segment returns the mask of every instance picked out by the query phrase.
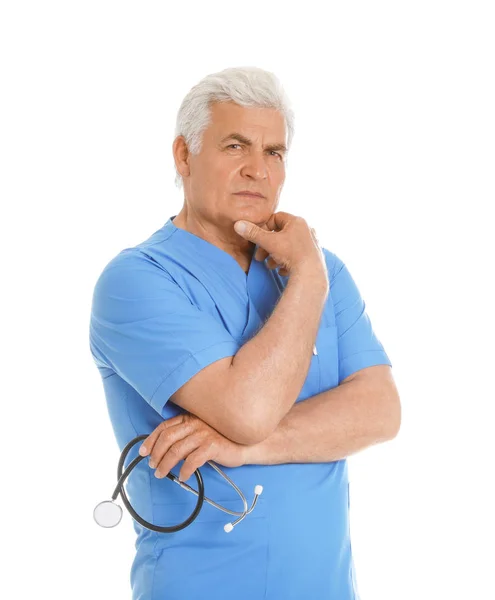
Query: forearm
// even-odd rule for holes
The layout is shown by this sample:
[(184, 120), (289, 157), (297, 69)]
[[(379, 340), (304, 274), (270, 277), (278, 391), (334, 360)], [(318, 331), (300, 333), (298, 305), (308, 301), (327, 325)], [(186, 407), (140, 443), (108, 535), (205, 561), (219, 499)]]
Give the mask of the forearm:
[(390, 389), (365, 380), (357, 378), (294, 405), (281, 421), (275, 431), (264, 441), (245, 448), (245, 464), (266, 464), (330, 462), (342, 459), (371, 445), (391, 439), (395, 436), (400, 418), (398, 400)]
[(243, 414), (249, 415), (260, 430), (271, 433), (294, 404), (306, 379), (312, 357), (312, 353), (322, 314), (328, 294), (328, 281), (324, 281), (316, 272), (306, 272), (290, 276), (287, 286), (269, 318), (256, 335), (240, 348), (233, 360), (227, 386), (230, 395), (241, 399), (241, 405), (246, 409), (239, 411)]

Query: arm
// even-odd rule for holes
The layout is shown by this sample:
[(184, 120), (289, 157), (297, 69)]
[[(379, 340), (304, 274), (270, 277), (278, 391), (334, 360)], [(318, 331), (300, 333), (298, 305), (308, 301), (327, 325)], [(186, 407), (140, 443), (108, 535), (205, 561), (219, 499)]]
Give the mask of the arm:
[(325, 273), (306, 260), (293, 274), (269, 319), (255, 336), (242, 346), (218, 319), (194, 305), (184, 291), (166, 270), (158, 267), (155, 259), (135, 250), (117, 255), (105, 268), (96, 282), (93, 296), (90, 325), (90, 347), (97, 366), (105, 371), (105, 375), (115, 373), (135, 389), (160, 416), (164, 413), (166, 405), (170, 400), (206, 422), (227, 438), (241, 444), (255, 444), (266, 438), (275, 428), (299, 395), (311, 361), (312, 349), (328, 291), (328, 280), (324, 279)]
[(254, 444), (267, 438), (275, 429), (297, 399), (306, 378), (311, 361), (313, 348), (329, 289), (327, 280), (323, 280), (318, 272), (307, 269), (291, 275), (283, 293), (269, 318), (259, 332), (240, 348), (235, 356), (220, 360), (206, 367), (183, 385), (170, 399), (175, 403), (201, 419), (229, 439), (244, 444)]
[(398, 394), (388, 365), (374, 365), (351, 374), (337, 387), (295, 405), (283, 419), (275, 431), (265, 440), (251, 446), (245, 446), (231, 441), (194, 415), (182, 415), (161, 423), (142, 445), (139, 452), (143, 457), (151, 451), (150, 464), (152, 468), (158, 467), (155, 476), (162, 477), (172, 469), (179, 460), (185, 459), (179, 475), (181, 481), (185, 481), (208, 460), (213, 460), (224, 466), (235, 467), (247, 464), (266, 464), (328, 462), (339, 460), (372, 444), (388, 440), (395, 436), (400, 426), (400, 406)]
[(257, 444), (245, 447), (243, 464), (266, 464), (328, 462), (342, 459), (371, 445), (392, 439), (397, 434), (400, 427), (401, 413), (399, 396), (388, 365), (376, 365), (359, 371), (346, 379), (338, 386), (294, 405), (275, 430), (267, 439)]

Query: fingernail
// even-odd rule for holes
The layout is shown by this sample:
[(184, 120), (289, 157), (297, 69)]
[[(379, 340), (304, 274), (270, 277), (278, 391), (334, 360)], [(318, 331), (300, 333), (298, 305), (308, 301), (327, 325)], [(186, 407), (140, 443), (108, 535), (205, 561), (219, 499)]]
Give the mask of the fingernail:
[(155, 477), (160, 478), (162, 477), (162, 475), (158, 470), (156, 471), (155, 472)]
[(237, 232), (242, 234), (243, 233), (246, 231), (246, 223), (242, 221), (240, 221), (235, 223), (234, 227)]
[(147, 454), (147, 450), (145, 446), (142, 445), (139, 450), (139, 454), (142, 456), (146, 455)]

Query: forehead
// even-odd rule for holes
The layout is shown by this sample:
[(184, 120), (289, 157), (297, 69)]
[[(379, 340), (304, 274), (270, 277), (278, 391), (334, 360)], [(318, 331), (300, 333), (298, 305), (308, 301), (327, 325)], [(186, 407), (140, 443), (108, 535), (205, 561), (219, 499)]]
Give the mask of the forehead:
[(215, 102), (210, 106), (211, 114), (211, 122), (206, 131), (215, 139), (223, 137), (232, 131), (237, 131), (244, 134), (249, 137), (251, 135), (263, 135), (271, 141), (284, 142), (286, 134), (285, 119), (281, 112), (276, 109), (271, 108), (245, 107), (232, 102)]

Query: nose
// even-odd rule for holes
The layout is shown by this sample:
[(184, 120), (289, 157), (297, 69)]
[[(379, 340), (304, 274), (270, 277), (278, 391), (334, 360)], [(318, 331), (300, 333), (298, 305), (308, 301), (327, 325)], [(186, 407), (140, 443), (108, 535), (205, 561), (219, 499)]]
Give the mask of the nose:
[(246, 162), (242, 170), (242, 175), (248, 177), (258, 180), (267, 178), (267, 166), (264, 157), (256, 153), (251, 153), (246, 157)]

